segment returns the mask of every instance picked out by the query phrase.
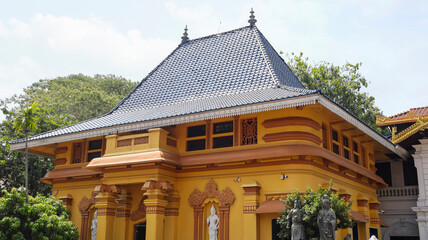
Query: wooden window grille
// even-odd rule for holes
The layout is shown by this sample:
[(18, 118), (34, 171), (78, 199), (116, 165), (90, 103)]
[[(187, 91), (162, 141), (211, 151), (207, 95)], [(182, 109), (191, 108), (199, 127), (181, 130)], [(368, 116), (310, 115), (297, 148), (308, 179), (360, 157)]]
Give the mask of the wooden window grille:
[(83, 142), (78, 142), (80, 143), (74, 143), (73, 146), (73, 151), (72, 162), (73, 164), (78, 163), (82, 163), (83, 161)]
[(328, 138), (327, 131), (327, 127), (323, 122), (322, 127), (322, 134), (323, 140), (322, 138), (323, 148), (328, 149)]
[(242, 120), (242, 138), (241, 145), (246, 145), (257, 144), (257, 118), (253, 118), (249, 119), (246, 119)]

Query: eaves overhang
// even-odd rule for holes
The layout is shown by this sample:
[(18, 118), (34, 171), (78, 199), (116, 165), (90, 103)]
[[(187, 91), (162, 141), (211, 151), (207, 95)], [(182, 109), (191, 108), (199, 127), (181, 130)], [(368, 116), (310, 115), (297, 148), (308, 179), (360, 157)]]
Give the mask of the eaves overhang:
[[(316, 104), (317, 102), (363, 132), (383, 146), (404, 159), (408, 159), (410, 155), (407, 150), (398, 145), (394, 144), (347, 110), (324, 95), (319, 90), (317, 92), (301, 96), (293, 97), (274, 101), (270, 101), (233, 107), (200, 112), (172, 117), (128, 124), (120, 125), (80, 132), (68, 134), (30, 141), (28, 143), (28, 148), (52, 144), (102, 136), (111, 135), (119, 133), (142, 130), (199, 121), (233, 116), (289, 108)], [(20, 142), (10, 144), (11, 150), (23, 150), (25, 147), (25, 142)]]

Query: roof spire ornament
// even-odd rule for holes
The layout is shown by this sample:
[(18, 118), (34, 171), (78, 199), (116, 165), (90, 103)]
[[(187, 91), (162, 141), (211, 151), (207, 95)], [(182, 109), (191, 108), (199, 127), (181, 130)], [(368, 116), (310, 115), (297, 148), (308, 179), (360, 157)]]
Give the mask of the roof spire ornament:
[(255, 24), (257, 21), (255, 18), (253, 8), (251, 8), (250, 14), (251, 12), (250, 19), (248, 21), (250, 24), (250, 26), (255, 26)]
[(187, 24), (184, 30), (183, 37), (182, 35), (181, 40), (182, 38), (181, 43), (184, 43), (188, 41), (189, 40), (187, 31), (188, 29), (187, 28)]

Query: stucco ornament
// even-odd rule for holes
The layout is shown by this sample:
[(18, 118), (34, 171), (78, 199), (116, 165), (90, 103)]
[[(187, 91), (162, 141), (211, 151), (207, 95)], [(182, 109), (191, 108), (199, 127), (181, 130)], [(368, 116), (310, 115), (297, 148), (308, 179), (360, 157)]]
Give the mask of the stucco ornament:
[(330, 207), (329, 197), (325, 194), (322, 199), (322, 209), (319, 211), (317, 221), (319, 229), (320, 236), (320, 240), (335, 240), (336, 220), (336, 216), (334, 212)]
[(291, 240), (305, 240), (305, 231), (303, 219), (304, 217), (304, 211), (301, 206), (301, 200), (297, 198), (294, 202), (294, 207), (289, 213), (287, 217), (288, 221), (287, 228), (290, 228), (290, 224), (291, 226)]
[(210, 210), (211, 211), (211, 215), (207, 218), (207, 222), (209, 235), (209, 240), (218, 240), (219, 219), (220, 218), (216, 215), (216, 211), (213, 204)]
[(97, 209), (94, 213), (94, 215), (91, 225), (91, 240), (96, 240), (97, 230)]

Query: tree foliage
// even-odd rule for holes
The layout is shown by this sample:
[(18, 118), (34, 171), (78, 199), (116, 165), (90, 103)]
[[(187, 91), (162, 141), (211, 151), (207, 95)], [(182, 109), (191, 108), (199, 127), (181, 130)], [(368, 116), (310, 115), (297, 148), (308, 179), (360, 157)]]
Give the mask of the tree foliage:
[(302, 52), (298, 55), (293, 53), (287, 55), (288, 59), (287, 60), (288, 64), (295, 74), (305, 86), (309, 89), (315, 90), (319, 89), (328, 97), (345, 108), (373, 128), (379, 131), (381, 130), (376, 125), (376, 119), (375, 112), (381, 113), (380, 109), (375, 106), (375, 98), (362, 90), (368, 87), (368, 82), (364, 76), (360, 72), (361, 63), (352, 64), (348, 62), (342, 66), (336, 66), (331, 63), (323, 61), (315, 64), (309, 64), (309, 57), (304, 57)]
[(352, 223), (350, 220), (349, 212), (351, 208), (352, 202), (346, 203), (343, 198), (340, 198), (338, 194), (331, 191), (332, 183), (328, 189), (323, 189), (320, 185), (317, 191), (308, 188), (304, 194), (297, 191), (287, 196), (286, 200), (282, 201), (286, 204), (285, 210), (277, 220), (278, 224), (281, 226), (281, 230), (278, 236), (283, 239), (290, 239), (291, 235), (291, 229), (287, 227), (288, 219), (287, 221), (287, 216), (293, 207), (296, 198), (300, 198), (302, 202), (302, 208), (305, 213), (304, 221), (306, 238), (312, 240), (319, 240), (319, 231), (317, 221), (318, 212), (322, 209), (322, 198), (324, 194), (328, 194), (330, 201), (330, 207), (335, 212), (337, 221), (337, 229), (344, 229), (352, 227)]
[(29, 198), (28, 204), (25, 199), (25, 191), (19, 191), (13, 188), (10, 192), (3, 190), (2, 192), (3, 196), (0, 200), (0, 239), (27, 240), (25, 239), (44, 240), (76, 240), (79, 238), (77, 228), (69, 220), (69, 212), (61, 202), (56, 200), (52, 197), (37, 196)]
[[(14, 124), (19, 117), (19, 113), (24, 109), (29, 107), (33, 102), (37, 101), (39, 109), (35, 115), (37, 128), (28, 132), (30, 136), (34, 135), (95, 117), (108, 112), (115, 106), (138, 84), (114, 75), (96, 75), (92, 77), (80, 74), (50, 79), (44, 79), (32, 84), (24, 89), (23, 94), (15, 95), (8, 99), (0, 100), (0, 107), (6, 119), (0, 125), (0, 187), (10, 191), (13, 188), (21, 188), (24, 184), (24, 158), (22, 153), (18, 152), (11, 152), (9, 149), (9, 142), (16, 139), (25, 138), (24, 132), (15, 131)], [(50, 193), (51, 186), (40, 182), (40, 180), (47, 172), (53, 168), (53, 159), (39, 156), (31, 155), (29, 158), (29, 194), (34, 196), (39, 193), (46, 194)]]

